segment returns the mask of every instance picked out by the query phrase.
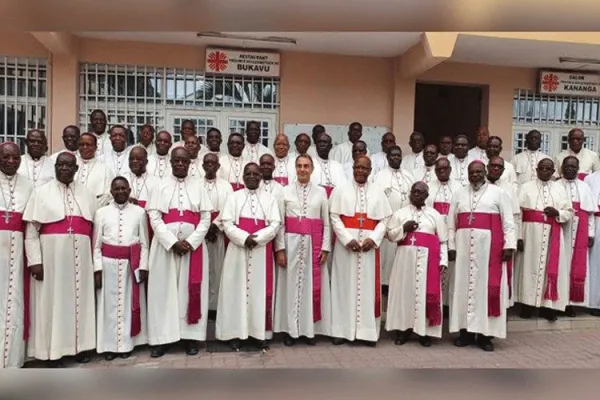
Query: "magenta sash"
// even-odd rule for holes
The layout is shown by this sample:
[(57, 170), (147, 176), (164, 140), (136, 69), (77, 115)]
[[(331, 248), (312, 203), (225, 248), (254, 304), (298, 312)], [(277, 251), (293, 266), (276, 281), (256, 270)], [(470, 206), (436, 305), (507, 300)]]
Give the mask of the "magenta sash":
[(446, 216), (448, 215), (450, 206), (450, 203), (444, 202), (434, 202), (433, 205), (434, 209), (440, 213), (441, 215)]
[(237, 191), (245, 188), (244, 184), (240, 183), (231, 183), (231, 185), (233, 189), (233, 191)]
[(430, 326), (438, 326), (442, 323), (441, 302), (441, 275), (440, 271), (441, 261), (440, 255), (441, 247), (439, 239), (436, 235), (422, 232), (409, 232), (404, 239), (398, 242), (398, 246), (408, 246), (423, 247), (428, 249), (427, 279), (426, 286), (426, 317)]
[(129, 260), (132, 279), (132, 302), (131, 313), (132, 319), (131, 321), (130, 334), (132, 338), (140, 334), (141, 330), (141, 317), (140, 294), (140, 289), (139, 284), (136, 280), (135, 272), (139, 269), (141, 260), (141, 244), (137, 243), (127, 246), (112, 245), (103, 243), (101, 249), (102, 256), (107, 258)]
[(573, 202), (573, 207), (576, 212), (575, 214), (578, 218), (578, 225), (576, 233), (571, 263), (570, 290), (570, 301), (575, 302), (584, 302), (585, 282), (587, 273), (588, 253), (588, 225), (590, 214), (581, 208), (580, 202)]
[[(274, 258), (272, 241), (265, 245), (266, 259), (266, 319), (265, 323), (266, 331), (272, 331), (273, 327), (272, 328), (273, 314), (272, 316), (274, 285)], [(265, 220), (256, 219), (240, 217), (237, 227), (252, 235), (253, 234), (266, 227), (267, 225)]]
[(288, 177), (274, 177), (273, 180), (279, 183), (283, 186), (287, 186), (289, 184), (289, 180)]
[[(469, 221), (471, 213), (458, 213), (457, 230), (464, 229), (474, 229), (489, 230), (491, 234), (488, 273), (488, 316), (493, 317), (497, 317), (501, 315), (500, 304), (500, 293), (502, 273), (504, 238), (501, 216), (495, 213), (472, 213), (473, 219)], [(477, 249), (471, 249), (472, 252)]]
[[(189, 268), (188, 289), (187, 323), (191, 325), (197, 324), (201, 318), (201, 289), (203, 273), (203, 247), (201, 243), (196, 250), (190, 252)], [(199, 213), (186, 210), (180, 216), (180, 211), (176, 209), (170, 209), (168, 213), (164, 214), (162, 218), (165, 224), (180, 222), (187, 223), (197, 226), (201, 218)]]
[(334, 188), (334, 186), (323, 185), (319, 185), (325, 189), (327, 196), (328, 200), (329, 199), (331, 195)]
[(550, 235), (549, 250), (547, 255), (546, 264), (547, 285), (544, 295), (544, 299), (554, 301), (558, 300), (558, 274), (559, 266), (560, 244), (561, 227), (555, 218), (549, 218), (541, 211), (529, 209), (523, 209), (522, 214), (522, 218), (523, 222), (534, 223), (550, 224)]
[[(7, 231), (25, 233), (26, 224), (23, 220), (23, 213), (2, 211), (0, 213), (0, 231)], [(24, 296), (24, 325), (23, 340), (28, 340), (29, 336), (30, 320), (30, 312), (29, 308), (30, 300), (30, 274), (27, 263), (25, 254), (23, 258), (24, 262), (23, 268), (24, 288), (23, 294)], [(8, 221), (5, 221), (4, 217), (7, 212), (10, 217)]]
[(322, 316), (321, 307), (321, 266), (319, 261), (322, 248), (323, 233), (324, 225), (322, 219), (310, 218), (285, 217), (285, 229), (286, 233), (310, 235), (312, 243), (312, 275), (313, 297), (313, 322), (317, 322), (321, 320)]
[(585, 181), (584, 180), (588, 175), (588, 173), (580, 172), (577, 176), (579, 180)]
[(63, 218), (65, 219), (55, 222), (42, 224), (39, 231), (40, 235), (65, 234), (72, 234), (88, 236), (91, 240), (93, 228), (92, 222), (86, 220), (82, 217), (78, 216), (71, 216)]

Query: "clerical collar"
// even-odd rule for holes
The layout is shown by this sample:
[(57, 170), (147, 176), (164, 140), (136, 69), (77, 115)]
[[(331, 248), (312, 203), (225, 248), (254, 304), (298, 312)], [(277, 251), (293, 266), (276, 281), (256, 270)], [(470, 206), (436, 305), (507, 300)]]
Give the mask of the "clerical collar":
[(83, 159), (82, 157), (81, 161), (85, 164), (93, 162), (96, 160), (96, 157), (93, 157), (89, 159)]
[(256, 189), (250, 189), (246, 188), (246, 189), (248, 193), (248, 194), (252, 195), (256, 195)]
[(216, 175), (215, 178), (209, 179), (211, 178), (207, 178), (205, 175), (205, 181), (209, 183), (215, 183), (216, 181)]
[(120, 152), (116, 151), (117, 150), (112, 149), (113, 153), (117, 155), (118, 156), (119, 156), (125, 153), (126, 149), (125, 149)]
[(479, 188), (475, 188), (473, 184), (470, 185), (472, 190), (476, 192), (482, 190), (487, 184), (487, 182), (484, 182)]
[(440, 181), (438, 178), (438, 183), (439, 181), (441, 185), (447, 185), (449, 182), (449, 180), (444, 181)]
[(413, 155), (416, 157), (417, 157), (423, 154), (424, 150), (423, 151), (416, 153), (413, 151), (410, 153)]
[(67, 189), (71, 188), (73, 183), (74, 183), (74, 181), (70, 182), (71, 183), (66, 184), (62, 182), (57, 179), (57, 181), (59, 185), (60, 186), (66, 189)]
[(266, 185), (270, 184), (273, 180), (272, 178), (267, 180), (268, 179), (265, 179), (263, 178), (262, 182)]
[(163, 159), (168, 157), (168, 153), (164, 155), (161, 155), (157, 153), (156, 154), (159, 158)]
[(113, 204), (118, 208), (122, 210), (129, 204), (128, 202), (122, 203), (124, 204), (120, 204), (116, 203), (117, 202), (113, 200)]
[(8, 181), (10, 181), (16, 177), (17, 177), (18, 174), (16, 173), (11, 176), (9, 176), (3, 173), (0, 173), (0, 177), (1, 176)]
[(132, 175), (133, 175), (138, 178), (140, 178), (145, 177), (143, 176), (147, 174), (147, 171), (142, 172), (144, 173), (138, 175), (133, 172), (132, 171)]
[(360, 184), (354, 180), (353, 181), (353, 182), (357, 188), (366, 188), (368, 182), (366, 182), (362, 184)]
[(550, 180), (546, 181), (542, 181), (541, 179), (537, 178), (538, 182), (542, 185), (545, 186), (549, 184)]

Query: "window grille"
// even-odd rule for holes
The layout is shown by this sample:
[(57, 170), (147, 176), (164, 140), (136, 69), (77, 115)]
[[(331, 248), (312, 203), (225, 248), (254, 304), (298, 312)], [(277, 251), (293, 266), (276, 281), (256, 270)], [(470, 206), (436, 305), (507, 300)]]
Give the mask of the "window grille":
[[(515, 129), (513, 133), (513, 154), (518, 154), (526, 149), (525, 140), (526, 134), (532, 129)], [(541, 132), (541, 144), (540, 151), (547, 154), (550, 152), (550, 136), (548, 132)]]
[(563, 96), (555, 95), (539, 95), (535, 91), (518, 89), (514, 92), (513, 103), (513, 124), (542, 125), (571, 125), (580, 127), (591, 126), (595, 127), (599, 125), (599, 115), (600, 99), (595, 98)]

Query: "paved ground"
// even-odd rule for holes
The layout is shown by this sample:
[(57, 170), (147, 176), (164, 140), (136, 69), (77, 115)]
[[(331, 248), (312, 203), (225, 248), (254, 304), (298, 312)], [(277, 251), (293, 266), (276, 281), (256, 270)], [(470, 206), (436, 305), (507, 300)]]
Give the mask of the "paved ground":
[[(468, 348), (455, 348), (448, 337), (429, 348), (423, 348), (414, 340), (402, 346), (395, 346), (388, 337), (384, 336), (376, 348), (372, 348), (354, 345), (333, 346), (328, 340), (323, 339), (314, 347), (299, 344), (291, 348), (284, 347), (281, 342), (272, 344), (271, 348), (266, 354), (245, 352), (237, 353), (208, 353), (203, 351), (197, 356), (189, 357), (180, 349), (175, 349), (160, 359), (151, 359), (147, 347), (137, 351), (128, 359), (124, 360), (119, 359), (109, 362), (99, 357), (82, 368), (112, 368), (127, 367), (150, 368), (225, 368), (233, 369), (256, 368), (363, 368), (367, 367), (390, 368), (600, 368), (600, 330), (591, 329), (575, 331), (542, 331), (509, 333), (509, 339), (495, 341), (496, 350), (492, 353), (486, 353), (476, 347)], [(79, 365), (68, 363), (68, 367), (80, 367)]]

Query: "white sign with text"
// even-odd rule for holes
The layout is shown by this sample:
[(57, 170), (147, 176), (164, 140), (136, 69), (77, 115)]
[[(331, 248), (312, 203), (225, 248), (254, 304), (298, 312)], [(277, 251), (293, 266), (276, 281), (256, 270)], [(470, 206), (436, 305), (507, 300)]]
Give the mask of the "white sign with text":
[(211, 48), (207, 48), (206, 53), (206, 73), (237, 75), (272, 77), (280, 77), (280, 54), (278, 53), (237, 50)]
[(583, 96), (600, 97), (600, 75), (595, 74), (569, 73), (545, 71), (541, 71), (540, 75), (539, 90), (540, 94), (566, 95), (569, 96)]

